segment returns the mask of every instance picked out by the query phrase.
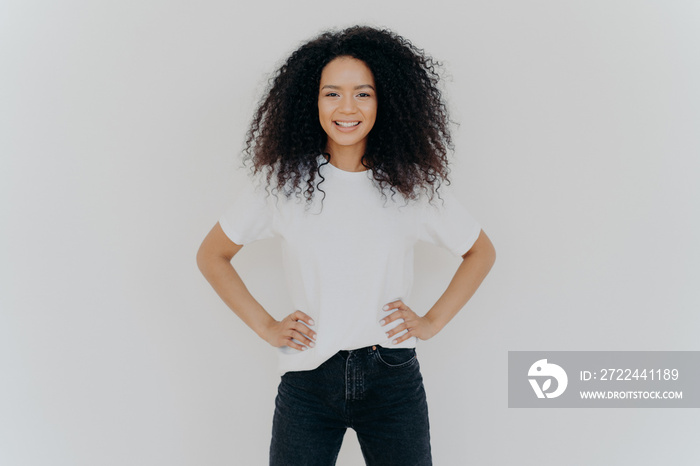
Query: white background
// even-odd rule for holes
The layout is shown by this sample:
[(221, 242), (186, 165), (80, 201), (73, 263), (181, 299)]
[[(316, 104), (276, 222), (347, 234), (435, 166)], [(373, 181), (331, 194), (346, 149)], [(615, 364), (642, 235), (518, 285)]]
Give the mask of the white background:
[[(691, 465), (700, 462), (696, 441), (700, 420), (696, 409), (507, 409), (507, 350), (699, 350), (700, 162), (700, 3), (694, 1), (578, 0), (278, 2), (184, 1), (4, 1), (0, 2), (0, 372), (0, 465), (266, 465), (277, 382), (275, 351), (252, 332), (219, 300), (195, 267), (195, 253), (204, 236), (235, 197), (246, 172), (237, 168), (246, 126), (272, 72), (293, 49), (322, 30), (361, 23), (392, 28), (446, 64), (445, 91), (453, 118), (458, 122), (452, 179), (460, 196), (497, 246), (498, 262), (477, 295), (441, 334), (418, 347), (430, 405), (435, 465)], [(289, 313), (277, 242), (268, 239), (246, 247), (233, 261), (255, 297), (277, 317)], [(440, 295), (459, 263), (445, 251), (423, 243), (417, 249), (415, 290), (409, 305), (424, 313)], [(353, 433), (348, 433), (338, 465), (363, 464)]]

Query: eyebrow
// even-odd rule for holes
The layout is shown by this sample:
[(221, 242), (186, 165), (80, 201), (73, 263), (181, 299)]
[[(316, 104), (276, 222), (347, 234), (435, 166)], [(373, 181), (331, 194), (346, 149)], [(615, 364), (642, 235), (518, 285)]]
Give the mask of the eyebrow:
[[(354, 90), (356, 90), (364, 88), (369, 88), (376, 91), (376, 90), (372, 85), (368, 84), (363, 84), (354, 87)], [(325, 85), (320, 89), (328, 89), (339, 90), (341, 86), (331, 85)]]

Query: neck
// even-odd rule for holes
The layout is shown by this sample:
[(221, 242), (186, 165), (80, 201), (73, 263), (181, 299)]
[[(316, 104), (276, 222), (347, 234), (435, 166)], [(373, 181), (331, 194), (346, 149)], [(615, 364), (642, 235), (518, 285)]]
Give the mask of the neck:
[(326, 153), (331, 154), (331, 164), (340, 169), (345, 171), (354, 172), (364, 171), (368, 169), (362, 165), (361, 160), (364, 154), (366, 146), (365, 144), (358, 146), (339, 146), (332, 143), (332, 140), (326, 147)]

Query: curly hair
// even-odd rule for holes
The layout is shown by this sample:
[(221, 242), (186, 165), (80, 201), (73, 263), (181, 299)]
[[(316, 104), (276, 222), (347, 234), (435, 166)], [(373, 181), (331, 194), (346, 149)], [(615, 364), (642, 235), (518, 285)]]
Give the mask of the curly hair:
[(447, 110), (438, 87), (439, 76), (436, 70), (441, 64), (406, 39), (388, 30), (356, 25), (339, 32), (325, 32), (300, 46), (277, 71), (270, 81), (269, 89), (260, 102), (246, 135), (243, 163), (251, 161), (253, 174), (265, 171), (268, 187), (273, 185), (287, 196), (304, 194), (308, 205), (312, 201), (316, 176), (320, 176), (318, 158), (325, 150), (327, 137), (320, 124), (318, 109), (318, 92), (322, 71), (327, 64), (337, 57), (348, 56), (361, 60), (369, 67), (375, 78), (378, 103), (376, 122), (368, 135), (366, 149), (360, 163), (371, 171), (383, 197), (388, 186), (393, 196), (397, 191), (406, 199), (418, 199), (421, 189), (429, 193), (431, 202), (442, 180), (450, 185), (447, 152), (453, 149)]

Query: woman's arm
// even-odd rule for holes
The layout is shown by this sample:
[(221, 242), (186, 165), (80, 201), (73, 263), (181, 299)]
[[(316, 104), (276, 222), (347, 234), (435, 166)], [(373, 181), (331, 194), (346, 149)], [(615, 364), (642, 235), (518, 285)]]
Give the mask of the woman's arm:
[(463, 255), (463, 260), (446, 290), (428, 312), (422, 318), (416, 314), (400, 300), (389, 303), (385, 306), (385, 310), (399, 309), (386, 317), (380, 324), (384, 325), (401, 318), (405, 321), (387, 333), (389, 338), (408, 329), (408, 331), (394, 341), (395, 345), (411, 337), (416, 337), (422, 340), (426, 340), (432, 337), (444, 328), (447, 324), (465, 305), (476, 291), (494, 264), (496, 255), (493, 245), (482, 229), (472, 248)]
[[(251, 328), (259, 336), (275, 347), (287, 346), (300, 350), (305, 350), (306, 346), (295, 343), (292, 338), (309, 346), (314, 347), (315, 332), (307, 327), (313, 325), (311, 318), (301, 311), (296, 311), (281, 321), (275, 320), (250, 293), (231, 263), (232, 259), (243, 246), (232, 242), (223, 231), (218, 222), (204, 239), (197, 253), (197, 265), (204, 276), (227, 306)], [(308, 326), (300, 322), (305, 321)]]

